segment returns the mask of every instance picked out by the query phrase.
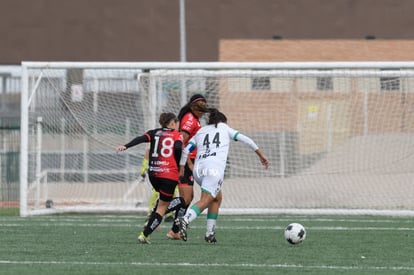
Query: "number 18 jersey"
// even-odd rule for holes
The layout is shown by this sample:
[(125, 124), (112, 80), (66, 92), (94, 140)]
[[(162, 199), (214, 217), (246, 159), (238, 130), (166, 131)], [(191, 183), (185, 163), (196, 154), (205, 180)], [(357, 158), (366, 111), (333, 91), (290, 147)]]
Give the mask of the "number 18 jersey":
[(179, 176), (178, 163), (181, 153), (183, 138), (181, 134), (177, 131), (172, 129), (164, 128), (157, 128), (159, 129), (150, 130), (145, 134), (150, 142), (149, 163), (149, 174), (154, 177), (170, 179), (178, 182)]

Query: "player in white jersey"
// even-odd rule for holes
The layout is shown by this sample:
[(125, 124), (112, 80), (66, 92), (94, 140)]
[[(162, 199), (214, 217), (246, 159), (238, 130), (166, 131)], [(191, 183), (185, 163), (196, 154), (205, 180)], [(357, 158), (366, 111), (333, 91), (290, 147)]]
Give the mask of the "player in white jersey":
[[(231, 140), (243, 142), (251, 148), (258, 156), (263, 166), (267, 168), (269, 164), (268, 160), (253, 140), (227, 125), (227, 117), (216, 109), (211, 109), (208, 124), (200, 129), (191, 139), (183, 151), (180, 162), (180, 176), (184, 171), (184, 166), (187, 160), (188, 154), (195, 149), (197, 149), (197, 154), (194, 165), (193, 174), (194, 179), (201, 187), (201, 198), (189, 208), (184, 216), (177, 221), (180, 229), (180, 233), (182, 240), (187, 241), (187, 230), (188, 224), (198, 217), (206, 208), (215, 203), (221, 203), (216, 199), (221, 193), (221, 189), (224, 177), (229, 148)], [(206, 240), (210, 239), (212, 243), (216, 243), (214, 228), (214, 224), (213, 231), (206, 233)]]

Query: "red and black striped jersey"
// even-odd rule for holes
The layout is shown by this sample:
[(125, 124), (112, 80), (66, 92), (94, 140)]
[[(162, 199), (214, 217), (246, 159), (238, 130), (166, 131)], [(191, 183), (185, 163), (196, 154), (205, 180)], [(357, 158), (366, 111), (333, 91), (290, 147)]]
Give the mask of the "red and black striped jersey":
[(179, 177), (179, 169), (178, 164), (181, 156), (183, 141), (182, 134), (173, 129), (165, 128), (159, 128), (147, 131), (144, 135), (138, 137), (125, 145), (128, 148), (144, 142), (150, 142), (149, 161), (149, 167), (148, 172), (150, 176), (178, 181)]

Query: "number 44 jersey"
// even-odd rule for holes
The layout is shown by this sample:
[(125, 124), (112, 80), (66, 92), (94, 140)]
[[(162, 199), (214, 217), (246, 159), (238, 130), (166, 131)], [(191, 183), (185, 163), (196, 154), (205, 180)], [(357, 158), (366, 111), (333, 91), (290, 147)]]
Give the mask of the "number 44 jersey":
[(195, 136), (191, 138), (184, 150), (180, 161), (185, 163), (188, 154), (195, 149), (197, 149), (197, 155), (195, 159), (195, 169), (206, 169), (211, 168), (218, 169), (223, 172), (224, 172), (228, 155), (229, 147), (231, 140), (237, 141), (241, 141), (251, 147), (254, 151), (258, 149), (258, 147), (253, 140), (224, 123), (218, 123), (217, 125), (213, 124), (207, 125), (203, 127), (197, 132)]

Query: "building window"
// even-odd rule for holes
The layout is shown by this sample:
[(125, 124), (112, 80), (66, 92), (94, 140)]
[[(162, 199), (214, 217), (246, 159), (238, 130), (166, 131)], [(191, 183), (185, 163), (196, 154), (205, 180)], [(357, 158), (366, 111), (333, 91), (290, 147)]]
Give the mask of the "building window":
[(251, 89), (254, 90), (270, 90), (271, 86), (270, 88), (270, 78), (268, 77), (253, 77), (251, 83)]

